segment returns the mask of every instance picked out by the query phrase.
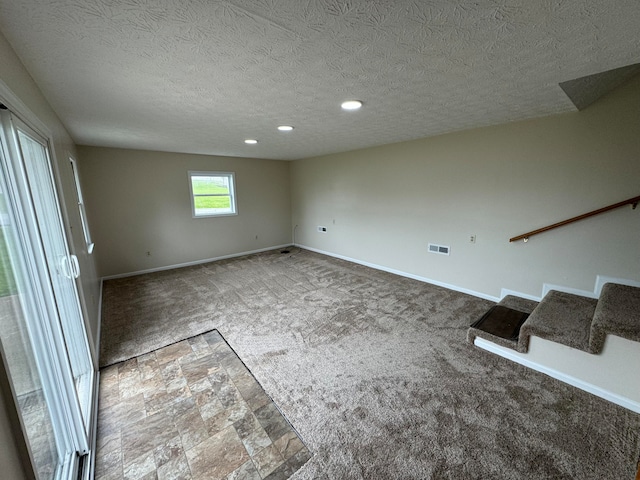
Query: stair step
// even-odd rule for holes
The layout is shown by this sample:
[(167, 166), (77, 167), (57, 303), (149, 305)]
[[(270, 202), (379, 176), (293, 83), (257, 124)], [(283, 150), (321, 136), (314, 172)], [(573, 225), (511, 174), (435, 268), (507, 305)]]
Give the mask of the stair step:
[(536, 308), (539, 302), (534, 300), (530, 300), (525, 298), (509, 295), (507, 295), (497, 304), (500, 305), (529, 314)]
[(640, 342), (640, 288), (636, 287), (612, 283), (606, 283), (603, 287), (598, 303), (595, 310), (591, 327), (591, 336), (589, 348), (590, 353), (601, 353), (607, 333), (633, 341)]
[[(477, 325), (478, 323), (488, 315), (492, 314), (497, 315), (496, 320), (502, 320), (506, 322), (516, 322), (519, 326), (519, 321), (522, 316), (530, 314), (539, 302), (535, 301), (513, 296), (506, 296), (481, 319), (470, 327), (467, 332), (467, 341), (473, 344), (476, 336), (510, 349), (517, 350), (518, 338), (506, 338), (503, 336), (492, 333)], [(510, 330), (515, 325), (509, 325), (504, 331)], [(520, 332), (516, 330), (516, 335)]]
[(550, 290), (521, 327), (517, 350), (524, 353), (528, 350), (530, 336), (535, 336), (587, 352), (591, 352), (589, 342), (591, 326), (598, 300), (568, 293)]
[[(607, 335), (615, 335), (631, 341), (640, 342), (640, 287), (629, 286), (607, 282), (603, 287), (600, 298), (596, 299), (553, 290), (549, 291), (540, 303), (515, 296), (506, 296), (482, 318), (488, 317), (488, 321), (483, 324), (479, 321), (470, 327), (467, 334), (467, 340), (472, 344), (477, 336), (502, 346), (524, 353), (528, 351), (530, 337), (535, 336), (593, 354), (601, 353)], [(519, 323), (519, 312), (530, 314), (519, 330), (517, 339), (507, 338), (516, 331), (513, 327)], [(505, 322), (504, 326), (497, 324), (501, 319)], [(507, 309), (516, 311), (510, 313)]]

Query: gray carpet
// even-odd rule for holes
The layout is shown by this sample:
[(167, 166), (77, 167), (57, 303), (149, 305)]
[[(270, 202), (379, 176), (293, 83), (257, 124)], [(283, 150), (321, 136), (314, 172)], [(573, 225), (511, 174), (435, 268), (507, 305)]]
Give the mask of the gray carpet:
[(524, 353), (528, 351), (530, 337), (535, 336), (553, 341), (585, 352), (589, 351), (589, 341), (591, 325), (598, 300), (568, 293), (551, 290), (545, 296), (539, 304), (533, 311), (521, 329), (518, 341), (518, 351)]
[(640, 343), (640, 288), (612, 283), (606, 283), (603, 287), (599, 302), (596, 308), (591, 326), (589, 352), (596, 353), (602, 351), (607, 333)]
[(300, 434), (314, 456), (293, 478), (302, 479), (633, 479), (640, 454), (640, 416), (546, 376), (476, 348), (465, 341), (468, 327), (492, 305), (488, 301), (294, 248), (288, 256), (275, 252), (104, 282), (101, 365), (111, 364), (214, 328), (223, 335)]

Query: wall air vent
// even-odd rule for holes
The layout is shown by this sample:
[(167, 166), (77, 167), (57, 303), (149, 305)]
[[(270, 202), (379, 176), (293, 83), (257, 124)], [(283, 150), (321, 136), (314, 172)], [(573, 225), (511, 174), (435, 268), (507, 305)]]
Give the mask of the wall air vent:
[(428, 251), (431, 253), (435, 253), (445, 255), (449, 255), (450, 253), (450, 248), (449, 246), (445, 246), (428, 243)]

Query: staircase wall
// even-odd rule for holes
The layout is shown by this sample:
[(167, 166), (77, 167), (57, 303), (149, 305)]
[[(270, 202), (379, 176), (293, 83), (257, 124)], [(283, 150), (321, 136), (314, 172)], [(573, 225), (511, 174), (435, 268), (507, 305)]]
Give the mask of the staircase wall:
[(640, 343), (610, 335), (606, 337), (602, 354), (594, 355), (534, 336), (530, 340), (528, 353), (520, 353), (480, 338), (475, 338), (474, 345), (567, 383), (636, 412), (640, 414), (640, 383), (638, 379), (638, 365), (640, 365)]
[[(465, 131), (418, 140), (291, 162), (291, 201), (295, 243), (306, 248), (411, 275), (497, 299), (502, 287), (537, 295), (542, 282), (570, 285), (580, 289), (590, 289), (595, 274), (640, 279), (640, 258), (637, 247), (640, 236), (640, 210), (625, 207), (533, 237), (527, 242), (509, 243), (510, 237), (639, 195), (640, 163), (637, 156), (640, 151), (640, 76), (580, 112)], [(428, 243), (450, 246), (450, 255), (429, 254)], [(318, 233), (317, 226), (328, 227), (325, 233)]]
[[(474, 338), (474, 344), (479, 347), (567, 383), (636, 412), (640, 414), (640, 380), (638, 374), (640, 363), (640, 343), (613, 335), (606, 335), (603, 350), (596, 355), (579, 350), (532, 335), (529, 340), (528, 352), (522, 353), (496, 344), (482, 338)], [(633, 280), (598, 275), (592, 292), (558, 285), (544, 284), (539, 298), (503, 288), (501, 297), (512, 295), (539, 302), (550, 290), (555, 290), (591, 298), (599, 298), (605, 283), (613, 283), (640, 287), (640, 282)]]

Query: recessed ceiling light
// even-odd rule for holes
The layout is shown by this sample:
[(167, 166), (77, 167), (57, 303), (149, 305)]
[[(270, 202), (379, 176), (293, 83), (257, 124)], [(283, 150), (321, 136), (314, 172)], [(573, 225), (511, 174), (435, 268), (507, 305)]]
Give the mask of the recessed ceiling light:
[(295, 128), (293, 126), (287, 125), (281, 125), (276, 128), (280, 131), (284, 132), (288, 132), (291, 131)]
[(243, 141), (247, 144), (256, 144), (259, 142), (255, 139), (246, 139)]
[(347, 110), (357, 110), (362, 106), (362, 102), (358, 100), (348, 100), (350, 101), (346, 101), (341, 104), (342, 109)]

